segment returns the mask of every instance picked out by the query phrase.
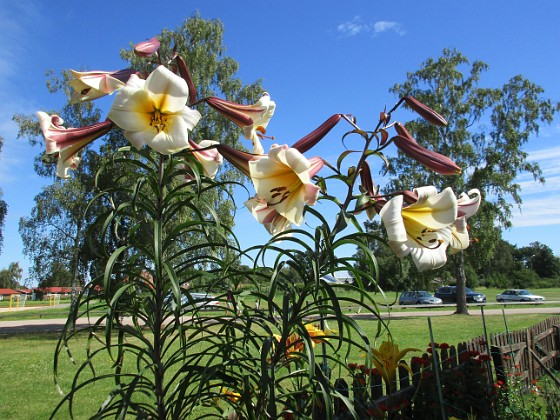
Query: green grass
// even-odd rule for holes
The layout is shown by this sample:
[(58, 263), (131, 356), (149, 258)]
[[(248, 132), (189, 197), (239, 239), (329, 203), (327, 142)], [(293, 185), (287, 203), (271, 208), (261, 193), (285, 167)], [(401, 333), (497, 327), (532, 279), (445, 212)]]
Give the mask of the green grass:
[[(2, 417), (11, 419), (48, 418), (50, 414), (60, 399), (53, 384), (53, 356), (58, 334), (34, 334), (32, 335), (0, 335), (0, 352), (3, 362), (0, 366), (0, 377), (3, 385), (0, 400), (2, 407)], [(435, 340), (452, 344), (467, 340), (483, 333), (482, 318), (476, 315), (466, 316), (453, 315), (431, 318)], [(393, 336), (401, 348), (410, 347), (424, 350), (429, 342), (428, 322), (426, 317), (410, 317), (391, 320), (389, 325)], [(83, 392), (78, 400), (76, 418), (86, 418), (95, 412), (104, 399), (111, 385), (99, 383), (88, 388), (87, 392)], [(527, 315), (507, 315), (507, 321), (510, 330), (522, 329), (547, 318), (548, 314), (529, 314)], [(488, 333), (494, 333), (506, 331), (502, 315), (486, 317)], [(63, 361), (61, 382), (67, 386), (75, 373), (75, 368), (66, 357), (62, 357)], [(78, 360), (85, 358), (85, 337), (79, 336), (72, 346)], [(377, 325), (375, 321), (360, 319), (359, 323), (373, 340)], [(110, 362), (108, 358), (97, 365), (98, 373), (110, 370)], [(347, 361), (360, 363), (362, 359), (358, 353)], [(68, 418), (67, 411), (63, 411), (57, 418)], [(378, 341), (386, 338), (381, 336)], [(407, 357), (415, 355), (410, 353)]]

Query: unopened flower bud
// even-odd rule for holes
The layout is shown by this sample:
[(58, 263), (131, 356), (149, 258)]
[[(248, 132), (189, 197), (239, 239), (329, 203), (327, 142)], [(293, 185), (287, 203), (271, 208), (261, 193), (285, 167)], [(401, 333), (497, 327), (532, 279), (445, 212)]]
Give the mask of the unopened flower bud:
[(429, 122), (435, 125), (439, 126), (443, 126), (447, 125), (447, 121), (439, 114), (432, 109), (411, 96), (407, 96), (403, 98), (407, 105), (422, 117)]
[(134, 49), (134, 53), (138, 56), (143, 57), (148, 57), (157, 52), (160, 46), (159, 40), (155, 36), (147, 41), (141, 42), (135, 45)]
[(429, 169), (443, 175), (456, 175), (461, 173), (461, 168), (452, 160), (448, 157), (427, 149), (421, 146), (416, 142), (407, 137), (404, 137), (399, 135), (392, 138), (391, 140), (403, 153), (427, 167)]

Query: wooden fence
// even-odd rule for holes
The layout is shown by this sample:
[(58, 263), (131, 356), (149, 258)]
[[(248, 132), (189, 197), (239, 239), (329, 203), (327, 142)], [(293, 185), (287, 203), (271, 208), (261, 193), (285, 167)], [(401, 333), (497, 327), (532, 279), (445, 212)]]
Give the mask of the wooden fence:
[(549, 371), (557, 367), (560, 356), (560, 317), (552, 317), (525, 330), (491, 335), (491, 351), (497, 380), (506, 381), (508, 374), (514, 373), (521, 379), (526, 381), (528, 386), (532, 381), (539, 379)]
[[(398, 419), (415, 418), (439, 418), (452, 415), (458, 412), (476, 414), (477, 409), (482, 415), (476, 418), (483, 418), (491, 407), (485, 407), (482, 395), (491, 391), (496, 380), (506, 382), (507, 374), (514, 374), (528, 384), (559, 367), (560, 361), (560, 317), (552, 317), (525, 330), (490, 335), (488, 344), (485, 337), (480, 337), (452, 346), (446, 344), (438, 345), (434, 354), (426, 353), (419, 357), (413, 357), (408, 363), (412, 376), (406, 367), (399, 367), (391, 384), (384, 383), (382, 377), (375, 369), (369, 370), (362, 366), (356, 366), (351, 385), (343, 379), (336, 380), (336, 386), (340, 394), (354, 402), (354, 406), (359, 417), (364, 418), (386, 417)], [(352, 418), (342, 398), (335, 400), (336, 419)], [(439, 403), (438, 387), (445, 390), (443, 398), (447, 405), (442, 409)], [(414, 396), (414, 405), (409, 403)]]

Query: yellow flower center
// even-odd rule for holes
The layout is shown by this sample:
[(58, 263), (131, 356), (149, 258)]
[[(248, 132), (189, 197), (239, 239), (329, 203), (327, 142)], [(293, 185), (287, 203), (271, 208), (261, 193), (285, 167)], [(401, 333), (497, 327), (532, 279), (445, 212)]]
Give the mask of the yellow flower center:
[(167, 123), (167, 115), (163, 113), (162, 114), (159, 110), (155, 110), (152, 115), (150, 126), (155, 127), (158, 133), (164, 131), (166, 127)]

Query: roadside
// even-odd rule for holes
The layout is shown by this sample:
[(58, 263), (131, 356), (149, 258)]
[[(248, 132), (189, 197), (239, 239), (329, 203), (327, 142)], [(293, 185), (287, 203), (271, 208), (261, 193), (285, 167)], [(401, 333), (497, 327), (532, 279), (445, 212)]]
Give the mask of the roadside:
[[(61, 332), (66, 322), (65, 318), (59, 319), (40, 319), (28, 320), (0, 321), (0, 335), (7, 334), (16, 334), (50, 332)], [(453, 306), (453, 309), (445, 310), (401, 311), (397, 312), (393, 311), (381, 312), (380, 315), (382, 319), (392, 319), (412, 317), (435, 317), (452, 315), (455, 311)], [(560, 314), (560, 306), (550, 307), (540, 307), (521, 305), (515, 305), (519, 307), (511, 308), (503, 308), (504, 314), (532, 314), (539, 313)], [(78, 328), (94, 324), (99, 318), (83, 318), (78, 320), (76, 324)], [(375, 319), (375, 314), (355, 313), (347, 315), (357, 319)], [(484, 306), (484, 315), (498, 315), (502, 314), (502, 309), (490, 309)], [(476, 306), (469, 306), (469, 312), (471, 316), (481, 316), (481, 310)], [(123, 323), (131, 323), (129, 318), (124, 318)]]

